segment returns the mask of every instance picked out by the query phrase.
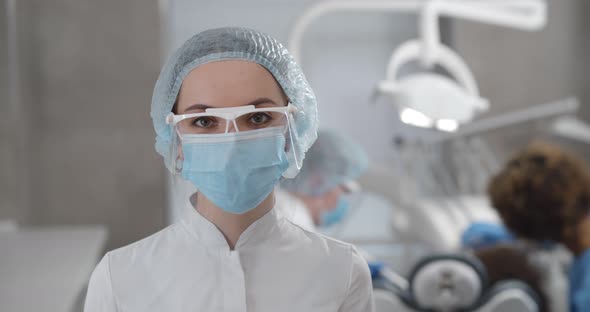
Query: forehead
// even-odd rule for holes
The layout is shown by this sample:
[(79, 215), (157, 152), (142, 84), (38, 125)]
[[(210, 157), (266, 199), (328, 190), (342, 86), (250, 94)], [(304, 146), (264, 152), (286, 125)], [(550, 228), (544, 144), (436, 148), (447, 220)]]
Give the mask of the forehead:
[(179, 110), (194, 104), (205, 104), (212, 107), (227, 107), (243, 105), (256, 99), (262, 97), (269, 98), (279, 103), (282, 97), (282, 92), (278, 83), (270, 72), (262, 66), (254, 62), (238, 60), (225, 60), (204, 64), (192, 70), (185, 78), (181, 87), (178, 100)]

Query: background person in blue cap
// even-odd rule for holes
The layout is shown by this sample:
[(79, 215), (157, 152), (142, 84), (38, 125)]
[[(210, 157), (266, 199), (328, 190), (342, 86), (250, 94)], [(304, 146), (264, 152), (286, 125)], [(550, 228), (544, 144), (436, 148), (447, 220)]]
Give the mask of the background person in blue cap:
[[(316, 226), (327, 227), (337, 224), (346, 217), (352, 203), (352, 195), (361, 189), (355, 180), (365, 172), (368, 166), (368, 157), (362, 146), (350, 138), (338, 132), (331, 130), (319, 130), (318, 139), (307, 152), (305, 161), (298, 176), (293, 179), (286, 179), (280, 182), (280, 189), (288, 194), (281, 194), (280, 200), (277, 205), (286, 207), (285, 214), (297, 224), (313, 231)], [(300, 207), (298, 211), (292, 211), (292, 206)]]
[(156, 132), (156, 149), (163, 157), (168, 170), (197, 186), (198, 192), (191, 196), (192, 204), (179, 222), (141, 241), (107, 253), (92, 274), (85, 305), (85, 312), (132, 311), (136, 312), (191, 311), (274, 312), (278, 311), (373, 312), (372, 286), (367, 264), (354, 247), (302, 229), (285, 220), (275, 212), (274, 188), (281, 178), (294, 178), (297, 174), (307, 151), (316, 138), (318, 120), (316, 98), (301, 70), (283, 45), (264, 33), (244, 28), (231, 27), (208, 30), (193, 36), (172, 55), (162, 70), (154, 90), (151, 115)]

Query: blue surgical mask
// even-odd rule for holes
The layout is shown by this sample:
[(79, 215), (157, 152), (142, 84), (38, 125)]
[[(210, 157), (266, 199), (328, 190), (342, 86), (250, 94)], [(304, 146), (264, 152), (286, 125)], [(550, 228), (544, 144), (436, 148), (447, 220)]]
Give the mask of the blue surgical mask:
[(184, 158), (181, 176), (195, 185), (199, 192), (221, 209), (234, 214), (243, 214), (255, 208), (270, 194), (289, 165), (285, 151), (285, 138), (283, 126), (252, 131), (205, 135), (185, 135), (181, 137)]
[(333, 210), (327, 211), (322, 212), (320, 219), (320, 226), (329, 226), (333, 225), (342, 221), (348, 212), (350, 207), (349, 200), (341, 195), (338, 200), (337, 205)]

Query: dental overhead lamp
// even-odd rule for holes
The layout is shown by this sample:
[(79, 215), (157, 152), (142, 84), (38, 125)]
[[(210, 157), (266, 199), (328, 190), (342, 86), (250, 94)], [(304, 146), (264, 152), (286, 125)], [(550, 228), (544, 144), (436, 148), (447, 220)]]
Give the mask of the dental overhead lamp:
[(413, 61), (420, 60), (426, 65), (423, 50), (424, 44), (417, 40), (412, 40), (401, 45), (394, 53), (389, 64), (386, 79), (378, 84), (377, 91), (380, 94), (390, 95), (398, 108), (401, 121), (406, 124), (426, 128), (434, 128), (444, 131), (454, 132), (461, 124), (471, 121), (476, 114), (487, 110), (489, 106), (488, 101), (480, 96), (475, 80), (469, 69), (459, 56), (450, 49), (442, 44), (437, 47), (432, 62), (426, 66), (431, 69), (436, 63), (446, 70), (452, 78), (443, 75), (432, 71), (416, 73), (400, 78), (397, 74), (403, 65)]
[[(341, 11), (373, 11), (380, 12), (387, 11), (411, 13), (418, 12), (419, 16), (420, 39), (411, 40), (400, 45), (393, 53), (387, 66), (386, 79), (377, 84), (377, 95), (386, 95), (392, 98), (398, 110), (401, 121), (406, 124), (426, 128), (431, 128), (449, 132), (457, 130), (460, 125), (470, 122), (476, 115), (486, 111), (489, 107), (488, 100), (480, 96), (478, 86), (472, 73), (462, 58), (449, 47), (440, 42), (439, 19), (442, 16), (452, 17), (530, 31), (541, 29), (546, 23), (546, 4), (544, 0), (421, 0), (360, 1), (323, 1), (309, 8), (297, 22), (290, 37), (289, 45), (295, 57), (299, 56), (302, 36), (308, 25), (315, 19), (330, 12)], [(400, 77), (399, 73), (402, 66), (417, 60), (426, 70)], [(433, 71), (435, 65), (441, 66), (449, 75), (449, 77)]]

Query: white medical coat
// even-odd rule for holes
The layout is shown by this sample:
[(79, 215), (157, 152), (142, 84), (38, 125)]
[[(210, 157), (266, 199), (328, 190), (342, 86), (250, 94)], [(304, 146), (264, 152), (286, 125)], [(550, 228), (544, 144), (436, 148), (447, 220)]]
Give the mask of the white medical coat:
[(151, 236), (128, 246), (107, 253), (95, 269), (90, 280), (85, 306), (85, 312), (145, 312), (154, 311), (269, 312), (301, 311), (308, 312), (373, 312), (372, 286), (369, 271), (365, 261), (352, 246), (302, 229), (279, 215), (273, 210), (251, 225), (240, 237), (234, 250), (230, 250), (221, 232), (194, 209), (188, 209), (182, 220)]

